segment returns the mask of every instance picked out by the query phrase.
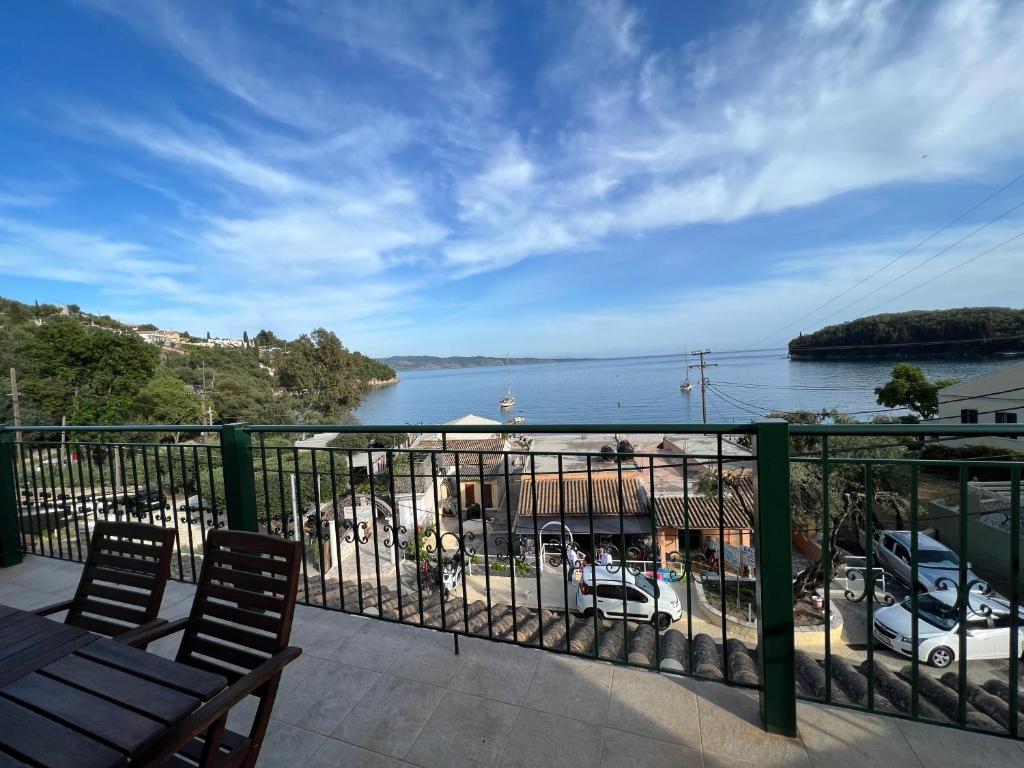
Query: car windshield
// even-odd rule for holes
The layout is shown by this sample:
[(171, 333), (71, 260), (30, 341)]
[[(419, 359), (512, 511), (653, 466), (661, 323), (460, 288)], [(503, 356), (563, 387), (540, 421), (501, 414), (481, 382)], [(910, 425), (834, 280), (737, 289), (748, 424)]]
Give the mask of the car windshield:
[(918, 559), (919, 565), (925, 566), (930, 568), (949, 569), (954, 569), (959, 567), (959, 562), (956, 554), (949, 550), (935, 549), (918, 549)]
[(648, 578), (644, 575), (639, 573), (635, 575), (635, 585), (652, 597), (655, 597), (655, 590), (654, 586)]
[[(927, 594), (921, 594), (918, 599), (918, 611), (919, 617), (934, 626), (944, 630), (951, 630), (956, 626), (958, 619), (958, 613), (955, 608)], [(907, 598), (901, 604), (909, 613), (911, 610), (911, 599)]]

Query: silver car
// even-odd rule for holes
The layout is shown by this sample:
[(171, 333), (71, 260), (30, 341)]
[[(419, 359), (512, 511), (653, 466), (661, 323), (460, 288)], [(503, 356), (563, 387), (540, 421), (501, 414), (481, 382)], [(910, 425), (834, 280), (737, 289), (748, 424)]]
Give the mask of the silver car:
[[(938, 589), (956, 588), (960, 577), (960, 563), (958, 555), (948, 547), (920, 531), (917, 536), (917, 555), (918, 561), (917, 578), (918, 590), (930, 593)], [(884, 530), (876, 537), (875, 556), (877, 564), (887, 569), (906, 585), (910, 587), (912, 579), (911, 556), (911, 531)], [(965, 585), (971, 585), (972, 592), (986, 592), (989, 588), (972, 570), (968, 562)]]

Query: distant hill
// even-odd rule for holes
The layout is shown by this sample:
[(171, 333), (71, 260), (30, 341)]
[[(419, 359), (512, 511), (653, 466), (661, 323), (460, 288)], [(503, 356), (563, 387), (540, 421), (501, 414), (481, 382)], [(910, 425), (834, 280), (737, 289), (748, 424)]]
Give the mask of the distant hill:
[(789, 342), (790, 357), (797, 359), (897, 359), (933, 357), (977, 358), (1024, 355), (1024, 309), (986, 307), (942, 310), (924, 310), (874, 315), (827, 327), (810, 334), (803, 334)]
[[(154, 325), (130, 326), (107, 316), (88, 313), (76, 305), (25, 304), (0, 297), (0, 367), (5, 382), (9, 368), (17, 369), (22, 419), (27, 423), (59, 424), (64, 416), (71, 423), (194, 423), (239, 421), (257, 423), (341, 422), (349, 419), (365, 393), (377, 386), (397, 381), (393, 368), (345, 347), (334, 333), (320, 328), (293, 340), (284, 340), (265, 329), (222, 348), (184, 332), (166, 332), (157, 338)], [(12, 400), (0, 384), (0, 424), (12, 421)]]
[[(408, 355), (379, 358), (381, 362), (398, 371), (469, 368), (473, 367), (502, 366), (507, 362), (505, 357), (473, 356), (459, 356), (445, 357)], [(525, 357), (523, 358), (509, 358), (508, 362), (514, 365), (558, 362), (560, 359), (536, 358)]]

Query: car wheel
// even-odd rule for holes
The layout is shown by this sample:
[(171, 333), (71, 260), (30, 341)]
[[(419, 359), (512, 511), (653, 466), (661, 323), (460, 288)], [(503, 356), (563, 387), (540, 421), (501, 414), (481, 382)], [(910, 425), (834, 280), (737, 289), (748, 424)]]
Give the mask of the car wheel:
[(931, 651), (928, 657), (928, 663), (933, 666), (939, 668), (946, 668), (953, 662), (954, 658), (953, 652), (949, 647), (941, 646)]
[(582, 611), (583, 617), (590, 619), (594, 614), (594, 608), (587, 608)]
[(655, 618), (655, 624), (658, 631), (666, 631), (670, 628), (672, 621), (671, 616), (665, 613), (658, 613)]

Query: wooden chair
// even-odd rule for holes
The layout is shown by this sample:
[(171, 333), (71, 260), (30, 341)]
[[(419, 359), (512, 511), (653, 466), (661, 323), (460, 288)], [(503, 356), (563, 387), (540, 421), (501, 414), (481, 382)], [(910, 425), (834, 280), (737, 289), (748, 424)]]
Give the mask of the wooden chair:
[[(191, 765), (251, 768), (259, 755), (284, 666), (299, 656), (302, 650), (288, 646), (297, 593), (301, 552), (301, 544), (254, 533), (213, 529), (207, 537), (203, 563), (190, 616), (137, 634), (146, 642), (184, 630), (175, 661), (225, 676), (230, 686), (205, 704), (176, 728), (153, 744), (141, 765)], [(225, 727), (230, 709), (251, 694), (259, 700), (248, 736), (232, 732)]]
[(170, 571), (175, 530), (147, 524), (99, 521), (93, 528), (88, 554), (76, 592), (72, 599), (35, 610), (35, 614), (43, 616), (66, 611), (65, 623), (120, 640), (129, 632), (152, 628), (167, 622), (157, 618)]

